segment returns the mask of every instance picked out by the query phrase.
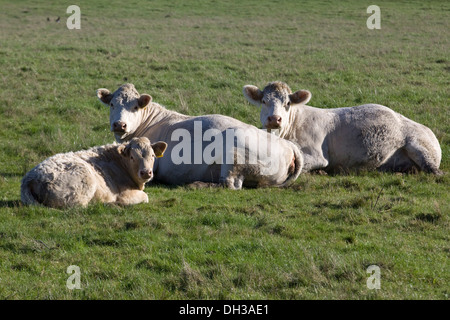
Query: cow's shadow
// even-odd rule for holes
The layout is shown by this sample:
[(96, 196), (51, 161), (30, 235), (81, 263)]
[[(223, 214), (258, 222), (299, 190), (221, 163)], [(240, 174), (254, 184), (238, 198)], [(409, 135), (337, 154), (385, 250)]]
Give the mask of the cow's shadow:
[(11, 208), (18, 207), (22, 206), (22, 204), (20, 200), (0, 200), (0, 208), (5, 208), (7, 207)]
[(145, 188), (159, 188), (172, 189), (176, 189), (183, 186), (184, 185), (171, 185), (165, 184), (161, 182), (155, 180), (151, 180), (153, 181), (148, 182), (145, 184)]

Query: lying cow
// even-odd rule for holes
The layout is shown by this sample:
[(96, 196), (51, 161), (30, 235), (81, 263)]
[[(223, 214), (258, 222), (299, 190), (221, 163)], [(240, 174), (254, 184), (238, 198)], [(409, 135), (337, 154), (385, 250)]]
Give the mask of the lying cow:
[(408, 171), (414, 168), (440, 175), (439, 167), (441, 159), (441, 151), (439, 143), (432, 131), (428, 128), (405, 117), (382, 105), (370, 104), (350, 108), (320, 109), (305, 105), (311, 98), (311, 93), (305, 89), (292, 93), (291, 89), (283, 82), (271, 82), (262, 91), (255, 86), (249, 85), (244, 86), (243, 91), (244, 95), (250, 103), (261, 107), (260, 120), (264, 128), (277, 130), (280, 137), (293, 141), (299, 144), (304, 157), (304, 171), (320, 169), (330, 172), (354, 170)]
[(26, 174), (22, 181), (21, 188), (21, 199), (24, 204), (42, 204), (46, 206), (58, 208), (77, 206), (85, 206), (90, 202), (94, 200), (106, 203), (115, 203), (127, 205), (148, 202), (148, 195), (142, 191), (146, 182), (150, 181), (154, 177), (152, 172), (155, 156), (160, 158), (168, 145), (164, 142), (151, 143), (146, 137), (132, 139), (129, 143), (107, 145), (76, 152), (57, 154), (45, 160)]
[[(293, 143), (277, 137), (274, 141), (271, 134), (232, 118), (223, 115), (189, 116), (168, 110), (164, 107), (152, 101), (151, 95), (145, 94), (140, 95), (132, 84), (124, 84), (113, 93), (106, 89), (97, 89), (97, 95), (101, 102), (110, 107), (110, 126), (118, 142), (126, 141), (134, 137), (145, 136), (152, 140), (162, 140), (168, 142), (167, 153), (171, 155), (158, 160), (154, 165), (155, 178), (162, 183), (177, 185), (187, 184), (195, 182), (218, 183), (232, 189), (239, 189), (243, 186), (257, 187), (262, 186), (284, 186), (295, 180), (301, 172), (303, 159), (298, 147)], [(233, 146), (227, 145), (229, 135), (233, 135), (231, 142)], [(182, 153), (180, 145), (185, 146)]]

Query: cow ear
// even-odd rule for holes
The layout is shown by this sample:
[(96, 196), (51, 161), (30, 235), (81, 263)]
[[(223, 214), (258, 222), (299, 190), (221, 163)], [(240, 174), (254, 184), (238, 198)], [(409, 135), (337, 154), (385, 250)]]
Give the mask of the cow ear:
[(310, 92), (307, 90), (301, 90), (289, 95), (290, 100), (292, 104), (305, 104), (309, 102), (312, 96), (311, 92)]
[(163, 157), (163, 155), (167, 147), (167, 143), (160, 141), (151, 145), (152, 148), (157, 158)]
[(146, 94), (142, 94), (138, 100), (138, 105), (140, 108), (144, 108), (152, 101), (152, 97), (150, 95)]
[(263, 92), (257, 87), (253, 85), (247, 85), (243, 87), (243, 93), (247, 100), (252, 104), (257, 105), (255, 106), (260, 106), (262, 98), (263, 98)]
[(128, 157), (130, 153), (130, 147), (128, 142), (127, 144), (123, 144), (119, 145), (118, 150), (119, 154), (120, 154), (125, 157)]
[(101, 102), (107, 105), (109, 105), (110, 101), (111, 101), (113, 96), (108, 89), (102, 88), (101, 88), (97, 90), (97, 96)]

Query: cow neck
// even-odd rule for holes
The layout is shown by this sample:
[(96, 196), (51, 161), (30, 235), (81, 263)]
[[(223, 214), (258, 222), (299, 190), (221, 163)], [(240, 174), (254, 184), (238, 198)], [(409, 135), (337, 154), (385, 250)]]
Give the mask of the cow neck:
[(118, 149), (120, 145), (113, 145), (111, 149), (107, 150), (107, 153), (103, 152), (103, 157), (108, 161), (112, 160), (120, 166), (124, 172), (126, 172), (132, 182), (136, 184), (137, 188), (138, 188), (143, 191), (144, 185), (144, 184), (140, 182), (135, 180), (134, 176), (131, 173), (129, 169), (128, 162), (129, 160), (125, 157), (119, 153)]
[(149, 132), (156, 126), (160, 127), (160, 126), (165, 124), (169, 125), (171, 121), (175, 116), (178, 120), (181, 117), (188, 117), (173, 111), (169, 110), (162, 106), (156, 103), (152, 103), (144, 109), (142, 116), (142, 122), (132, 135), (127, 136), (127, 140), (136, 137), (147, 136), (146, 133)]
[(279, 137), (281, 138), (288, 139), (288, 140), (292, 137), (293, 133), (293, 129), (294, 127), (292, 124), (296, 123), (298, 110), (294, 109), (293, 110), (291, 106), (291, 112), (289, 112), (289, 117), (287, 125), (282, 129), (281, 128)]

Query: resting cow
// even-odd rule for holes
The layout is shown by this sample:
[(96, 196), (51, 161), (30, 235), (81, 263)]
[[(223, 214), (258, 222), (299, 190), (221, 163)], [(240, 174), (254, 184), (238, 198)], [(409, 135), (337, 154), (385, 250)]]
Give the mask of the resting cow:
[(22, 181), (21, 188), (21, 199), (24, 204), (42, 204), (50, 207), (61, 208), (75, 206), (85, 206), (93, 200), (106, 203), (115, 203), (127, 205), (148, 202), (148, 196), (143, 190), (144, 184), (153, 178), (153, 167), (155, 156), (160, 158), (168, 145), (164, 142), (151, 143), (146, 137), (132, 139), (129, 143), (119, 144), (113, 144), (96, 147), (81, 151), (57, 154), (45, 160), (26, 174)]
[(281, 139), (250, 125), (224, 115), (189, 116), (168, 110), (159, 104), (152, 102), (151, 96), (147, 94), (140, 95), (132, 84), (124, 84), (113, 93), (106, 89), (97, 89), (97, 95), (101, 102), (110, 107), (110, 126), (118, 142), (126, 141), (134, 137), (145, 136), (152, 140), (162, 140), (168, 143), (167, 152), (168, 156), (156, 161), (154, 169), (156, 179), (163, 183), (175, 185), (187, 184), (197, 182), (219, 183), (231, 189), (239, 189), (243, 186), (257, 187), (262, 186), (283, 186), (295, 180), (301, 172), (303, 158), (297, 146), (291, 142)]
[(409, 171), (414, 168), (436, 174), (441, 174), (439, 167), (441, 159), (441, 149), (438, 141), (430, 129), (405, 117), (382, 105), (370, 104), (347, 108), (321, 109), (305, 105), (311, 99), (311, 93), (305, 89), (292, 93), (291, 89), (283, 82), (271, 82), (262, 91), (255, 86), (249, 85), (244, 86), (243, 91), (244, 95), (250, 103), (261, 107), (260, 118), (263, 128), (277, 130), (280, 137), (299, 143), (304, 159), (304, 171), (320, 169), (330, 172), (335, 172), (353, 170), (362, 170), (398, 171), (402, 172)]

